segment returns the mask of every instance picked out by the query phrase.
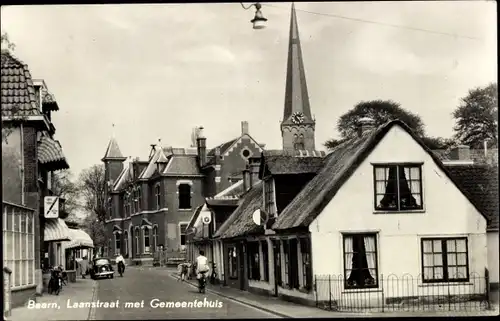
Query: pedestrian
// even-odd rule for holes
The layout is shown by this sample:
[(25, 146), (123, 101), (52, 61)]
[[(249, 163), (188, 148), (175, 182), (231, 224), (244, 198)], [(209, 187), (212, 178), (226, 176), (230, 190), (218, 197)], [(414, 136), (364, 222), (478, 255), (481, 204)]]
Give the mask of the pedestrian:
[(180, 274), (181, 276), (180, 281), (185, 281), (188, 274), (189, 264), (188, 262), (185, 262), (181, 264), (181, 270)]
[(87, 274), (88, 268), (88, 262), (86, 257), (84, 257), (80, 262), (80, 272), (82, 276), (82, 279), (85, 279), (85, 275)]

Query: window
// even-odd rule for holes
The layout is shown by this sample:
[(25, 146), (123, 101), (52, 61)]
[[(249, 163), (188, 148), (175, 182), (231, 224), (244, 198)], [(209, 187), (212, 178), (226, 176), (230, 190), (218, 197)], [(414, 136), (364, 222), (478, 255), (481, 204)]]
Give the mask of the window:
[(161, 205), (161, 197), (160, 188), (160, 184), (157, 184), (155, 187), (155, 195), (156, 205), (156, 209), (159, 210)]
[(459, 282), (468, 281), (469, 277), (468, 256), (468, 249), (467, 238), (444, 238), (440, 239), (422, 239), (422, 260), (423, 282), (427, 283), (438, 282)]
[(143, 246), (144, 252), (142, 253), (149, 253), (150, 251), (150, 229), (147, 227), (146, 226), (143, 230), (143, 242), (144, 248)]
[(299, 136), (298, 137), (296, 133), (294, 136), (294, 149), (297, 150), (304, 150), (304, 138), (303, 134), (299, 134), (301, 135)]
[(135, 213), (134, 208), (134, 190), (130, 189), (129, 188), (128, 195), (128, 204), (130, 212), (130, 214), (134, 214)]
[(128, 257), (128, 233), (126, 230), (124, 233), (124, 253), (125, 257)]
[(298, 241), (295, 237), (291, 239), (283, 241), (284, 259), (284, 273), (286, 285), (291, 289), (300, 287), (299, 283), (298, 262)]
[(113, 218), (112, 205), (112, 200), (110, 196), (107, 201), (107, 207), (108, 211), (109, 219), (112, 219)]
[(115, 233), (114, 235), (115, 239), (115, 254), (119, 254), (120, 253), (121, 245), (120, 235), (119, 233)]
[(278, 273), (276, 273), (277, 277), (277, 281), (278, 285), (282, 286), (282, 282), (281, 265), (282, 267), (281, 260), (281, 245), (279, 240), (273, 240), (273, 248), (274, 254), (275, 268)]
[(188, 184), (181, 184), (178, 186), (179, 202), (179, 209), (190, 209), (191, 207), (191, 186)]
[(269, 282), (269, 257), (268, 246), (267, 241), (261, 241), (262, 253), (262, 258), (264, 270), (263, 273), (264, 273), (263, 278), (264, 281)]
[(248, 265), (248, 279), (251, 280), (255, 280), (260, 281), (260, 272), (259, 249), (259, 243), (257, 242), (249, 242), (247, 243)]
[(11, 281), (13, 287), (35, 284), (34, 274), (35, 272), (35, 264), (34, 247), (35, 243), (34, 232), (34, 217), (33, 212), (23, 209), (3, 203), (3, 254), (4, 266), (8, 267), (12, 270)]
[(139, 188), (135, 188), (133, 192), (134, 194), (134, 200), (133, 198), (134, 204), (134, 209), (135, 213), (138, 213), (139, 211), (139, 198), (138, 200), (139, 196), (138, 197), (139, 193)]
[(142, 197), (141, 192), (141, 188), (139, 187), (137, 187), (137, 211), (140, 212), (142, 207), (141, 205)]
[(230, 247), (228, 247), (229, 265), (229, 278), (236, 279), (238, 278), (238, 274), (237, 257), (236, 247), (232, 246)]
[(180, 241), (181, 249), (186, 246), (186, 231), (188, 224), (189, 223), (181, 223), (179, 224), (180, 234)]
[(140, 231), (138, 227), (136, 227), (135, 231), (134, 235), (135, 233), (135, 243), (136, 247), (135, 248), (135, 252), (136, 256), (140, 253), (139, 240), (139, 235)]
[(123, 207), (124, 217), (128, 217), (128, 196), (126, 196), (126, 193), (123, 197)]
[(305, 238), (301, 238), (303, 239), (300, 239), (300, 244), (302, 263), (302, 283), (305, 289), (310, 290), (312, 289), (312, 269), (311, 265), (310, 244), (309, 239)]
[(275, 210), (274, 193), (274, 182), (272, 178), (270, 178), (266, 180), (264, 185), (265, 209), (269, 214), (274, 215), (276, 214), (274, 208)]
[(376, 238), (376, 234), (352, 234), (343, 236), (344, 246), (344, 263), (345, 287), (346, 289), (367, 288), (374, 288), (378, 287), (377, 247)]
[(398, 211), (423, 209), (422, 185), (421, 170), (421, 165), (374, 165), (375, 196), (375, 210), (390, 211)]
[(158, 246), (158, 228), (159, 227), (155, 226), (153, 228), (153, 250), (156, 251)]

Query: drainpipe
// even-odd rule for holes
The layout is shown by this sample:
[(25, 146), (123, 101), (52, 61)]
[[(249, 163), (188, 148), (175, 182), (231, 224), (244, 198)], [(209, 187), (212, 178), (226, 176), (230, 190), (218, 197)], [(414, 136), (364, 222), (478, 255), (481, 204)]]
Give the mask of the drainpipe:
[(25, 173), (24, 166), (25, 168), (24, 151), (24, 141), (23, 124), (20, 124), (20, 138), (21, 158), (21, 162), (20, 166), (21, 166), (20, 170), (21, 182), (21, 204), (26, 205), (25, 202), (25, 189), (24, 191), (25, 185)]

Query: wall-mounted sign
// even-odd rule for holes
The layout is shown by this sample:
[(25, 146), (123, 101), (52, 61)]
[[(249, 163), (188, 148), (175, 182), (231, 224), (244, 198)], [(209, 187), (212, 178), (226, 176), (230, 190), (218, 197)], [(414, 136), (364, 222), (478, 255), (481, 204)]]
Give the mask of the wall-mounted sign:
[(58, 218), (59, 216), (59, 197), (55, 196), (45, 196), (44, 201), (44, 217), (47, 218)]

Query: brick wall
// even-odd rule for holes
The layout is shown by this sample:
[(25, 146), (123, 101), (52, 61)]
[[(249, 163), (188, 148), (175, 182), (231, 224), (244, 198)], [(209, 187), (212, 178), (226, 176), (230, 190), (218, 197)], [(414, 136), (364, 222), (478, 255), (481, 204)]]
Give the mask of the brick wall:
[(20, 128), (14, 128), (14, 130), (7, 138), (7, 142), (2, 142), (2, 196), (3, 200), (9, 202), (17, 204), (22, 204), (22, 171), (21, 135)]

